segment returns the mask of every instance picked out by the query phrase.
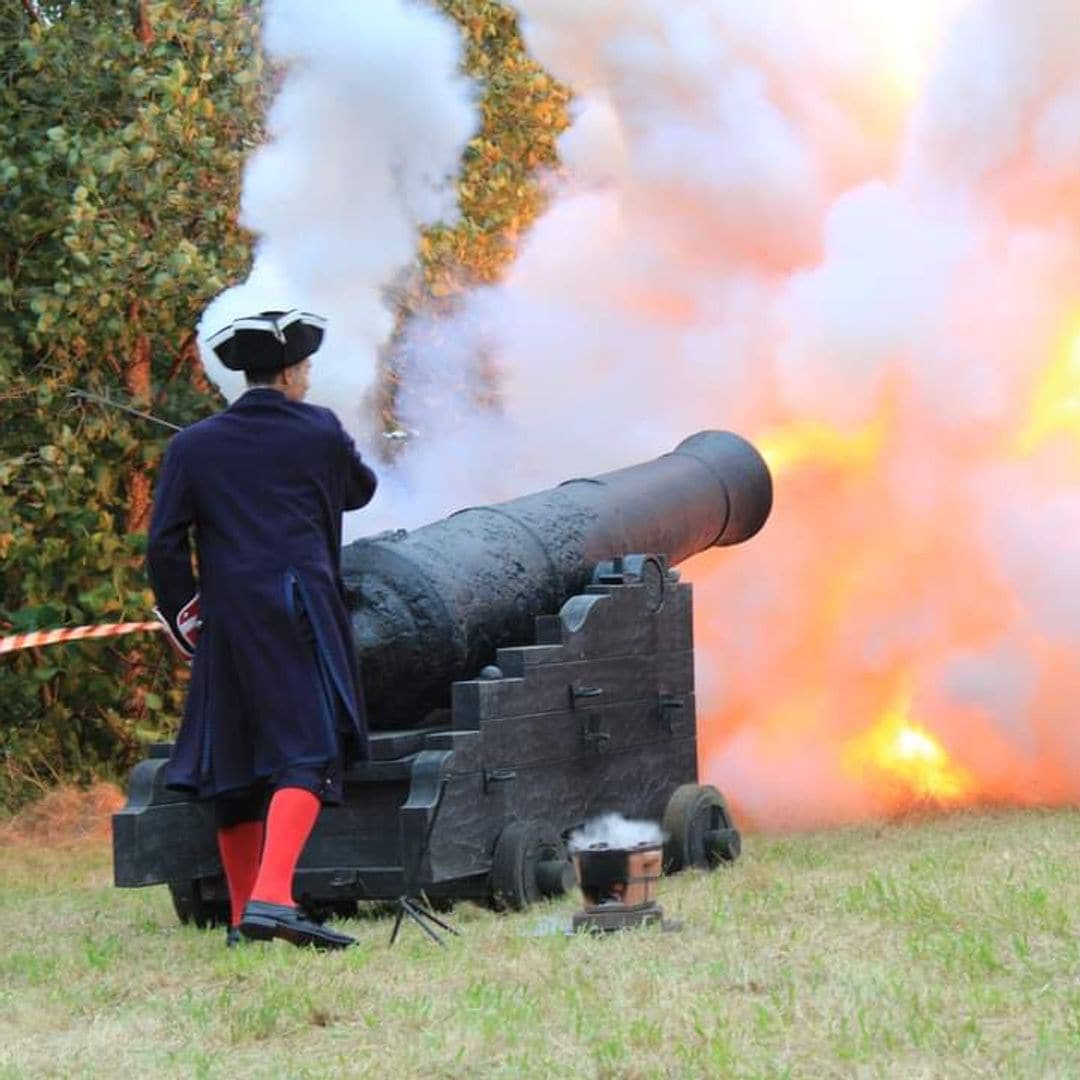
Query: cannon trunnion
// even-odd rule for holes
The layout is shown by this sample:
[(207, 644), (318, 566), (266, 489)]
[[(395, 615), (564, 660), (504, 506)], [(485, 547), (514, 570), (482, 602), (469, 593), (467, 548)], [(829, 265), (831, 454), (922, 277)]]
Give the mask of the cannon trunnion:
[[(738, 855), (739, 838), (724, 802), (712, 788), (698, 788), (692, 637), (692, 591), (659, 556), (636, 555), (598, 565), (594, 584), (565, 603), (558, 615), (537, 617), (535, 645), (502, 648), (480, 678), (453, 683), (449, 723), (443, 728), (380, 732), (373, 736), (374, 758), (347, 774), (343, 805), (324, 809), (297, 871), (296, 894), (315, 912), (347, 911), (358, 901), (386, 899), (422, 891), (434, 900), (466, 898), (514, 909), (564, 891), (572, 879), (564, 841), (568, 831), (605, 811), (663, 822), (670, 833), (666, 849), (667, 866), (714, 865)], [(163, 789), (167, 746), (135, 768), (128, 805), (113, 818), (116, 885), (169, 884), (180, 919), (206, 923), (220, 920), (227, 907), (210, 808)]]

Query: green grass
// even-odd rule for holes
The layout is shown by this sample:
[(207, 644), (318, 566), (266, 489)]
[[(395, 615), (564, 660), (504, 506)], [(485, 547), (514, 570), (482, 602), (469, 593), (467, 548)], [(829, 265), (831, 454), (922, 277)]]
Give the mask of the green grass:
[(967, 814), (797, 836), (748, 836), (740, 863), (714, 874), (690, 874), (661, 882), (666, 913), (685, 922), (681, 934), (646, 931), (592, 939), (543, 932), (570, 921), (574, 899), (506, 918), (464, 905), (451, 916), (463, 935), (439, 950), (410, 925), (394, 950), (387, 947), (391, 921), (366, 917), (342, 925), (359, 936), (361, 946), (344, 954), (315, 955), (278, 943), (225, 951), (221, 932), (178, 926), (165, 889), (113, 890), (107, 849), (0, 848), (0, 1077), (162, 1075), (192, 1077), (654, 1077), (687, 1076), (798, 1077), (1080, 1076), (1080, 814), (1059, 811)]

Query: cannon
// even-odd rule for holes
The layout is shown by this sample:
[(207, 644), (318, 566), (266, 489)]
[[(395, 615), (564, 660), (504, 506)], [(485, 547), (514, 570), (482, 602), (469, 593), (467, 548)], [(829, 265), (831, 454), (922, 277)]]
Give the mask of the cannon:
[[(372, 757), (346, 773), (344, 802), (323, 811), (297, 869), (296, 896), (314, 915), (352, 912), (358, 903), (421, 894), (437, 902), (471, 899), (514, 910), (564, 891), (573, 879), (565, 841), (572, 830), (606, 811), (663, 823), (665, 870), (718, 865), (738, 857), (741, 839), (724, 798), (714, 787), (698, 785), (691, 590), (673, 567), (700, 550), (747, 541), (764, 525), (772, 506), (772, 483), (765, 461), (749, 443), (732, 433), (708, 431), (687, 438), (675, 450), (652, 461), (490, 506), (469, 508), (410, 532), (399, 530), (356, 541), (342, 549), (342, 574), (372, 730)], [(114, 881), (120, 887), (168, 884), (179, 919), (205, 925), (223, 920), (229, 904), (216, 849), (211, 807), (163, 787), (169, 744), (161, 744), (131, 774), (127, 804), (113, 818)]]

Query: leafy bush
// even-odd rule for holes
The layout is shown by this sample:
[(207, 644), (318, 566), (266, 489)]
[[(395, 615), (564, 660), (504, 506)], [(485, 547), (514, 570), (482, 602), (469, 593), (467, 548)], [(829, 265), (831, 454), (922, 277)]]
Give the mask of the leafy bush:
[[(250, 241), (236, 221), (243, 156), (260, 136), (262, 70), (253, 12), (234, 0), (194, 2), (52, 4), (7, 11), (0, 26), (0, 304), (0, 400), (3, 410), (0, 465), (0, 632), (145, 618), (151, 603), (141, 563), (153, 475), (168, 431), (71, 394), (80, 389), (162, 413), (183, 425), (217, 408), (200, 370), (192, 329), (205, 303), (248, 270)], [(180, 706), (184, 685), (158, 643), (130, 638), (23, 652), (0, 662), (0, 797), (11, 803), (34, 777), (81, 776), (131, 763), (141, 740), (164, 727)]]
[[(259, 142), (267, 79), (257, 39), (258, 4), (227, 0), (84, 0), (83, 4), (23, 1), (0, 11), (0, 344), (0, 634), (70, 625), (145, 619), (152, 603), (142, 565), (153, 478), (169, 432), (73, 393), (83, 391), (123, 402), (184, 425), (221, 407), (201, 370), (193, 330), (206, 303), (249, 272), (251, 239), (237, 224), (243, 158)], [(513, 258), (516, 242), (544, 205), (540, 170), (556, 166), (555, 136), (565, 127), (568, 94), (526, 55), (512, 7), (494, 0), (437, 0), (461, 26), (468, 70), (484, 84), (482, 129), (465, 150), (459, 187), (462, 220), (418, 237), (418, 259), (395, 298), (401, 327), (414, 315), (440, 309), (475, 282), (495, 280)], [(0, 802), (11, 806), (44, 783), (121, 772), (137, 759), (144, 743), (169, 731), (182, 706), (186, 675), (156, 639), (134, 637), (22, 652), (0, 659)], [(387, 365), (386, 422), (393, 424), (394, 365)]]

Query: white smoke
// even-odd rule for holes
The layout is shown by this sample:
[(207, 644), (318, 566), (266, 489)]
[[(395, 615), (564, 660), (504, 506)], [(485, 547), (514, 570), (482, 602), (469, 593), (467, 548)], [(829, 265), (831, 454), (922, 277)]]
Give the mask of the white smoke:
[(242, 221), (259, 237), (250, 280), (224, 293), (207, 310), (199, 327), (207, 369), (230, 398), (243, 391), (243, 377), (225, 370), (205, 345), (205, 338), (232, 319), (270, 308), (311, 310), (328, 318), (326, 337), (313, 372), (311, 400), (334, 407), (353, 434), (370, 435), (372, 425), (366, 399), (376, 380), (377, 351), (392, 330), (392, 315), (380, 292), (415, 256), (420, 226), (455, 216), (455, 180), (463, 147), (478, 125), (475, 87), (461, 75), (462, 48), (455, 25), (428, 7), (405, 0), (321, 0), (317, 5), (297, 0), (270, 0), (265, 4), (264, 43), (268, 57), (288, 70), (267, 118), (269, 141), (255, 153), (243, 177)]
[(608, 813), (585, 823), (582, 827), (570, 834), (568, 846), (571, 853), (597, 847), (605, 847), (615, 849), (627, 849), (663, 843), (665, 838), (663, 831), (654, 821), (628, 819), (617, 813)]
[(1052, 132), (1068, 113), (1069, 92), (1080, 75), (1080, 23), (1073, 0), (1031, 0), (1020, 5), (1007, 0), (982, 0), (969, 4), (944, 40), (944, 49), (928, 81), (926, 92), (916, 113), (907, 150), (911, 163), (939, 179), (973, 185), (1032, 150), (1032, 139), (1046, 124)]
[[(402, 422), (418, 435), (384, 480), (377, 507), (352, 529), (417, 524), (463, 505), (493, 500), (655, 456), (699, 428), (728, 427), (749, 435), (811, 422), (866, 441), (866, 464), (849, 472), (780, 474), (774, 518), (752, 544), (689, 564), (697, 586), (699, 716), (707, 725), (705, 773), (758, 822), (800, 824), (857, 817), (878, 805), (861, 779), (846, 774), (835, 748), (874, 720), (890, 672), (902, 671), (917, 714), (990, 792), (1017, 799), (1080, 796), (1080, 745), (1062, 705), (1080, 690), (1067, 658), (1080, 642), (1080, 498), (1073, 436), (1058, 429), (1025, 434), (1044, 370), (1080, 329), (1080, 27), (1074, 0), (757, 0), (519, 0), (531, 52), (575, 91), (574, 124), (561, 142), (566, 172), (502, 285), (473, 293), (457, 319), (410, 327)], [(274, 141), (250, 170), (244, 213), (263, 239), (253, 281), (212, 307), (206, 329), (249, 307), (308, 306), (330, 316), (333, 329), (315, 369), (316, 394), (357, 426), (388, 320), (377, 291), (412, 254), (414, 225), (441, 211), (430, 184), (450, 174), (473, 119), (450, 24), (413, 3), (326, 4), (337, 16), (305, 25), (310, 6), (273, 0), (269, 44), (296, 63), (270, 121)]]
[[(606, 407), (609, 452), (629, 462), (657, 451), (671, 427), (729, 426), (752, 433), (788, 417), (852, 431), (889, 419), (873, 478), (850, 494), (826, 487), (812, 500), (780, 478), (774, 521), (724, 568), (698, 576), (700, 714), (737, 727), (711, 733), (706, 773), (759, 822), (798, 824), (858, 817), (876, 805), (855, 777), (845, 776), (836, 747), (871, 723), (880, 704), (850, 688), (896, 668), (908, 672), (916, 708), (959, 760), (1011, 797), (1062, 797), (1041, 780), (1055, 755), (1080, 765), (1069, 727), (1040, 721), (1063, 674), (1039, 655), (1038, 634), (1075, 649), (1080, 548), (1074, 472), (1015, 450), (1037, 383), (1080, 304), (1080, 174), (1075, 173), (1080, 30), (1073, 2), (919, 5), (690, 2), (682, 5), (525, 0), (528, 37), (543, 62), (582, 91), (584, 116), (597, 101), (606, 145), (619, 146), (618, 166), (604, 175), (581, 146), (573, 150), (603, 182), (604, 209), (561, 227), (559, 206), (538, 225), (503, 293), (500, 349), (513, 386), (522, 369), (561, 385), (592, 381)], [(532, 302), (544, 306), (545, 353), (514, 313)], [(894, 52), (905, 28), (922, 46), (920, 54)], [(568, 429), (578, 432), (589, 411), (569, 405)], [(843, 574), (831, 569), (837, 548), (853, 550)], [(1002, 778), (994, 762), (1034, 762)], [(911, 23), (874, 24), (886, 7)], [(545, 294), (530, 285), (539, 251)], [(991, 727), (972, 727), (971, 708)]]

